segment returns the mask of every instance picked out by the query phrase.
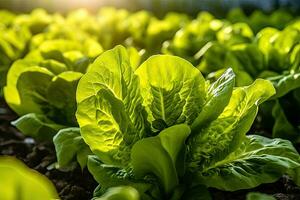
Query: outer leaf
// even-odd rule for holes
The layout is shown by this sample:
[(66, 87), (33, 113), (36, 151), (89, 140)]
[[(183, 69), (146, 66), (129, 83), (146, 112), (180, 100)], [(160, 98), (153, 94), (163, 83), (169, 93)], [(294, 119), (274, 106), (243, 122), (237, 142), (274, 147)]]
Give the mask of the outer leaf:
[(300, 159), (299, 155), (290, 142), (282, 139), (270, 139), (260, 136), (252, 135), (247, 137), (237, 150), (228, 155), (227, 157), (202, 170), (198, 174), (203, 183), (209, 187), (214, 187), (223, 190), (231, 191), (255, 187), (263, 183), (268, 183), (276, 181), (280, 177), (289, 170), (294, 169), (300, 166)]
[(34, 67), (35, 62), (23, 60), (15, 62), (8, 73), (7, 81), (7, 85), (4, 89), (5, 98), (8, 104), (18, 115), (22, 115), (33, 112), (36, 113), (42, 113), (39, 106), (36, 103), (36, 101), (42, 102), (46, 100), (42, 99), (46, 91), (51, 80), (54, 75), (48, 69), (38, 67)]
[(221, 114), (223, 110), (228, 103), (230, 99), (235, 81), (235, 76), (232, 70), (233, 69), (227, 69), (220, 78), (211, 85), (208, 90), (205, 104), (201, 112), (195, 120), (192, 125), (192, 129), (193, 131), (214, 120)]
[(78, 107), (76, 116), (81, 129), (81, 133), (85, 141), (90, 147), (93, 152), (100, 157), (103, 162), (107, 163), (120, 165), (128, 163), (129, 159), (129, 150), (131, 145), (136, 141), (143, 137), (146, 129), (144, 111), (142, 104), (142, 99), (140, 95), (138, 77), (134, 75), (130, 63), (129, 57), (125, 48), (118, 46), (112, 50), (107, 51), (97, 58), (90, 68), (88, 73), (83, 76), (79, 83), (77, 91), (77, 99)]
[(258, 105), (263, 102), (275, 93), (275, 90), (270, 82), (262, 79), (257, 79), (253, 84), (247, 87), (240, 87), (235, 89), (228, 104), (222, 113), (217, 119), (211, 122), (208, 126), (201, 130), (198, 134), (194, 134), (188, 141), (189, 149), (189, 157), (188, 161), (191, 170), (199, 171), (199, 168), (204, 168), (209, 166), (213, 163), (221, 160), (236, 149), (240, 145), (244, 138), (246, 133), (250, 128), (256, 116), (258, 109)]
[(145, 61), (136, 71), (136, 74), (140, 77), (141, 87), (141, 92), (148, 115), (148, 120), (151, 124), (154, 130), (161, 130), (165, 127), (169, 127), (176, 124), (184, 123), (191, 124), (201, 111), (205, 100), (205, 82), (200, 72), (188, 62), (178, 57), (165, 55), (160, 55), (158, 56), (154, 56)]
[(34, 138), (41, 140), (51, 140), (54, 135), (61, 129), (65, 127), (62, 125), (57, 124), (54, 122), (50, 120), (44, 115), (32, 113), (30, 113), (23, 116), (12, 122), (12, 125), (16, 126), (24, 135), (33, 137)]
[(20, 199), (25, 200), (38, 200), (43, 199), (48, 200), (57, 199), (58, 196), (53, 185), (47, 178), (36, 172), (30, 169), (21, 162), (13, 158), (6, 157), (2, 157), (0, 160), (0, 178), (1, 176), (0, 187), (1, 199), (4, 200)]
[(31, 67), (26, 70), (26, 71), (22, 73), (18, 79), (17, 85), (17, 89), (19, 93), (20, 97), (20, 106), (21, 110), (16, 110), (16, 111), (19, 115), (23, 115), (29, 113), (37, 113), (42, 114), (43, 112), (42, 107), (39, 105), (44, 104), (46, 104), (47, 100), (45, 97), (46, 97), (47, 89), (49, 86), (53, 77), (52, 73), (46, 69), (38, 67)]
[(276, 95), (272, 97), (274, 98), (278, 98), (283, 96), (289, 92), (295, 89), (300, 87), (300, 72), (290, 72), (289, 74), (285, 74), (274, 77), (268, 78), (268, 80), (272, 81), (273, 84), (276, 89)]
[(131, 159), (134, 172), (138, 177), (143, 177), (150, 173), (154, 174), (160, 181), (166, 194), (170, 194), (175, 188), (179, 183), (176, 166), (176, 162), (182, 149), (185, 147), (185, 141), (189, 134), (190, 130), (188, 126), (184, 124), (176, 125), (169, 128), (165, 129), (157, 136), (145, 138), (139, 141), (133, 146), (131, 154)]
[(80, 129), (78, 128), (68, 128), (60, 130), (53, 139), (53, 144), (54, 142), (59, 167), (68, 167), (76, 158), (79, 163), (82, 169), (86, 166), (88, 157), (88, 155), (91, 155), (92, 153), (89, 148), (84, 142), (80, 134)]
[(64, 72), (53, 78), (47, 90), (46, 98), (48, 103), (51, 108), (48, 112), (44, 111), (49, 117), (62, 124), (66, 124), (70, 126), (78, 126), (75, 118), (76, 106), (76, 89), (79, 81), (82, 76), (82, 74), (78, 72), (66, 71), (68, 72)]

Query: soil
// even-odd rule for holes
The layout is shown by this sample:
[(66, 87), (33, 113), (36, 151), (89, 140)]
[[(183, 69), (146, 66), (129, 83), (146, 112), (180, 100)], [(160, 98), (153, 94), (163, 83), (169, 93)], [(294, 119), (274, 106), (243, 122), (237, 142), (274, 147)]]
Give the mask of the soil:
[[(38, 171), (48, 177), (54, 184), (62, 200), (87, 200), (92, 198), (93, 191), (97, 184), (87, 170), (88, 169), (82, 170), (78, 167), (73, 170), (68, 172), (64, 172), (54, 168), (49, 168), (56, 160), (55, 151), (52, 142), (39, 142), (23, 135), (10, 124), (11, 121), (17, 118), (16, 114), (10, 110), (2, 98), (0, 100), (0, 155), (4, 155), (13, 156), (23, 161), (29, 167)], [(263, 184), (256, 188), (248, 190), (242, 190), (234, 192), (226, 192), (215, 189), (209, 189), (214, 200), (245, 200), (247, 192), (259, 192), (273, 195), (277, 200), (300, 200), (300, 188), (295, 185), (287, 176), (282, 176), (277, 182), (268, 184)]]

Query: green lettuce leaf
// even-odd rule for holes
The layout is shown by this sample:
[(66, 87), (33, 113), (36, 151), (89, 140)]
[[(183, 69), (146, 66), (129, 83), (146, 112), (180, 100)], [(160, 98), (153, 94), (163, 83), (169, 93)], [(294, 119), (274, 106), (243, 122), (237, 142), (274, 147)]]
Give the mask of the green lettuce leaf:
[(154, 56), (145, 61), (136, 71), (136, 73), (140, 79), (141, 94), (144, 100), (143, 106), (144, 105), (148, 114), (148, 121), (151, 123), (152, 127), (155, 131), (159, 131), (167, 127), (177, 124), (184, 123), (191, 124), (201, 111), (205, 100), (205, 82), (200, 72), (188, 62), (178, 57), (163, 55)]
[[(51, 83), (51, 81), (54, 76), (49, 70), (35, 66), (29, 68), (25, 71), (23, 71), (20, 75), (17, 80), (17, 85), (16, 85), (19, 96), (19, 103), (18, 108), (14, 110), (20, 115), (23, 115), (28, 113), (32, 113), (43, 114), (43, 109), (41, 105), (47, 103), (46, 94), (47, 96), (47, 90)], [(6, 92), (9, 93), (9, 91)]]
[(256, 135), (250, 135), (252, 136), (247, 136), (241, 145), (233, 152), (229, 154), (223, 159), (213, 164), (202, 170), (202, 172), (197, 172), (198, 178), (201, 182), (209, 187), (214, 187), (222, 190), (233, 191), (241, 189), (245, 189), (255, 187), (263, 183), (270, 183), (275, 181), (285, 173), (292, 169), (298, 168), (300, 159), (299, 155), (290, 142), (282, 139), (270, 139)]
[(228, 103), (232, 94), (233, 89), (235, 81), (235, 76), (232, 70), (233, 69), (227, 69), (221, 76), (220, 78), (210, 85), (208, 90), (207, 93), (206, 101), (201, 112), (200, 113), (194, 121), (192, 125), (192, 130), (194, 131), (214, 120), (221, 114)]
[[(29, 68), (33, 67), (36, 63), (31, 61), (32, 60), (18, 60), (12, 65), (7, 75), (7, 84), (4, 89), (4, 96), (7, 103), (18, 115), (22, 115), (33, 112), (35, 113), (39, 113), (40, 112), (38, 108), (34, 108), (37, 106), (32, 106), (31, 109), (26, 106), (21, 106), (21, 102), (20, 95), (18, 91), (17, 86), (18, 80), (21, 74), (26, 71), (30, 69)], [(41, 80), (43, 80), (43, 77), (48, 75), (52, 76), (52, 74), (49, 70), (45, 69), (41, 69), (40, 71), (46, 75), (42, 76), (44, 75), (41, 76)], [(48, 80), (46, 82), (48, 85)], [(49, 78), (47, 77), (47, 79), (51, 79)], [(42, 82), (42, 84), (46, 84), (44, 83)], [(43, 89), (46, 90), (46, 88)], [(27, 110), (30, 109), (30, 111)]]
[(247, 132), (250, 128), (257, 114), (259, 104), (260, 104), (266, 100), (271, 96), (275, 94), (275, 90), (270, 82), (262, 79), (257, 79), (252, 85), (245, 87), (239, 87), (234, 90), (228, 104), (218, 118), (202, 129), (199, 129), (197, 134), (192, 135), (188, 142), (189, 150), (189, 165), (192, 170), (198, 170), (209, 166), (214, 163), (223, 159), (237, 148), (244, 139)]
[(87, 164), (88, 156), (89, 155), (93, 154), (92, 153), (89, 148), (85, 143), (83, 139), (80, 134), (80, 129), (78, 128), (66, 128), (61, 130), (54, 136), (53, 141), (55, 147), (58, 163), (60, 168), (65, 168), (69, 167), (72, 163), (72, 162), (76, 160), (79, 164), (82, 170)]
[(78, 106), (76, 117), (81, 128), (81, 133), (85, 141), (90, 147), (93, 152), (100, 157), (103, 162), (119, 165), (128, 163), (129, 157), (129, 149), (132, 144), (144, 136), (147, 127), (145, 114), (140, 93), (138, 77), (133, 72), (128, 54), (125, 48), (121, 46), (118, 46), (113, 49), (101, 54), (91, 66), (87, 74), (83, 76), (79, 83), (76, 95)]
[(275, 99), (283, 96), (290, 92), (290, 91), (300, 88), (300, 72), (294, 72), (296, 71), (285, 74), (284, 74), (277, 76), (266, 78), (271, 81), (276, 89), (276, 95), (275, 95), (271, 98)]
[(54, 122), (48, 119), (45, 115), (33, 113), (29, 113), (29, 114), (24, 115), (19, 118), (11, 123), (23, 133), (24, 135), (32, 137), (39, 140), (50, 140), (60, 129), (65, 128), (65, 126), (57, 124)]
[(154, 174), (158, 178), (162, 185), (165, 193), (168, 195), (172, 192), (179, 183), (178, 170), (185, 170), (180, 168), (177, 163), (181, 164), (184, 163), (184, 156), (181, 154), (185, 147), (185, 141), (190, 133), (190, 128), (184, 124), (179, 125), (175, 125), (166, 129), (161, 132), (157, 136), (145, 138), (137, 142), (133, 147), (131, 153), (131, 163), (133, 167), (133, 170), (136, 176), (141, 178), (150, 173)]
[(8, 99), (8, 104), (21, 116), (29, 113), (33, 113), (45, 115), (48, 118), (58, 124), (76, 126), (77, 124), (75, 117), (76, 107), (76, 102), (75, 93), (79, 79), (81, 78), (82, 74), (78, 72), (71, 72), (73, 71), (64, 72), (56, 76), (47, 69), (42, 67), (33, 66), (31, 67), (27, 67), (17, 78), (16, 86), (12, 81), (5, 89), (5, 98)]
[(52, 79), (50, 84), (47, 90), (46, 98), (50, 108), (48, 112), (44, 110), (44, 112), (49, 118), (54, 119), (62, 124), (66, 124), (70, 126), (77, 126), (75, 114), (77, 108), (76, 105), (76, 91), (78, 83), (83, 74), (79, 72), (69, 71), (58, 74)]

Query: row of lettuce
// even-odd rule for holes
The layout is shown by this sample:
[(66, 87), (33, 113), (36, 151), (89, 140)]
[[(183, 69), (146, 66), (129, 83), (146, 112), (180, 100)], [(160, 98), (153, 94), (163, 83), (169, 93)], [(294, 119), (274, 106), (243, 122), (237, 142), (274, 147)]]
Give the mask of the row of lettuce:
[[(94, 193), (95, 199), (108, 199), (112, 198), (153, 200), (160, 199), (210, 199), (209, 187), (230, 191), (252, 188), (264, 183), (274, 182), (284, 174), (288, 175), (299, 185), (300, 156), (289, 141), (278, 138), (289, 139), (296, 144), (299, 140), (300, 79), (299, 58), (300, 21), (282, 10), (266, 16), (257, 11), (247, 18), (240, 10), (233, 10), (226, 19), (218, 19), (203, 11), (194, 20), (185, 14), (170, 13), (160, 20), (144, 10), (135, 13), (106, 7), (94, 16), (83, 10), (75, 11), (66, 16), (55, 14), (51, 15), (42, 10), (36, 10), (29, 14), (17, 15), (4, 11), (0, 15), (4, 19), (1, 23), (0, 47), (1, 77), (5, 101), (21, 117), (12, 123), (24, 134), (39, 140), (53, 140), (56, 149), (59, 169), (70, 170), (78, 163), (82, 168), (87, 168), (99, 184)], [(259, 135), (260, 131), (273, 132), (274, 140)], [(255, 131), (246, 136), (255, 121)], [(248, 198), (258, 199), (257, 194), (250, 194)], [(158, 53), (169, 54), (151, 56)], [(112, 49), (117, 44), (123, 44)]]
[[(255, 33), (267, 26), (282, 29), (287, 24), (297, 21), (294, 17), (287, 12), (281, 11), (277, 11), (270, 15), (266, 15), (256, 10), (249, 18), (240, 10), (234, 10), (229, 13), (226, 19), (218, 19), (206, 12), (202, 12), (194, 19), (184, 14), (172, 13), (167, 14), (163, 19), (158, 19), (150, 13), (146, 11), (142, 11), (131, 13), (125, 10), (117, 10), (113, 8), (103, 8), (97, 14), (93, 15), (84, 10), (79, 10), (69, 13), (66, 17), (59, 14), (49, 14), (43, 10), (39, 9), (33, 11), (29, 14), (21, 14), (17, 15), (7, 11), (0, 11), (1, 20), (0, 25), (1, 36), (0, 40), (1, 54), (1, 73), (6, 72), (9, 67), (16, 59), (24, 57), (27, 53), (47, 40), (65, 39), (75, 41), (84, 41), (88, 39), (99, 42), (104, 49), (110, 49), (118, 44), (122, 44), (146, 50), (144, 57), (161, 52), (171, 52), (177, 55), (192, 59), (195, 53), (209, 41), (222, 40), (236, 40), (245, 41), (249, 42)], [(227, 38), (224, 37), (231, 27), (233, 29)], [(216, 32), (224, 32), (219, 34), (217, 36)], [(2, 79), (1, 85), (5, 84)]]

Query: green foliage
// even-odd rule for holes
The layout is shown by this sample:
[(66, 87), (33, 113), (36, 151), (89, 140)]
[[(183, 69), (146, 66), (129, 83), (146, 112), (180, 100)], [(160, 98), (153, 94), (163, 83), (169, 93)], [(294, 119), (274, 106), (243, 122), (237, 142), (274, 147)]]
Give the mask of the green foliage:
[(154, 131), (159, 131), (166, 127), (169, 127), (175, 124), (186, 123), (191, 124), (200, 112), (202, 109), (205, 99), (205, 80), (196, 68), (186, 61), (178, 57), (175, 57), (164, 55), (150, 57), (135, 71), (139, 78), (141, 95), (144, 101), (144, 105), (148, 115), (148, 121), (150, 122), (151, 126)]
[(247, 137), (244, 141), (234, 152), (230, 153), (223, 159), (218, 161), (217, 157), (222, 157), (224, 156), (219, 154), (212, 156), (217, 160), (212, 160), (208, 166), (204, 168), (199, 172), (195, 172), (198, 176), (199, 183), (202, 183), (210, 187), (214, 187), (220, 189), (230, 191), (255, 187), (262, 183), (270, 183), (275, 181), (290, 169), (296, 169), (299, 165), (299, 155), (290, 142), (280, 139), (273, 139), (273, 140), (256, 135), (252, 135)]
[(224, 22), (220, 20), (216, 19), (208, 13), (204, 12), (200, 14), (199, 13), (198, 17), (185, 26), (175, 34), (171, 41), (166, 42), (163, 47), (162, 52), (165, 53), (177, 55), (186, 59), (194, 63), (195, 63), (195, 58), (193, 57), (197, 52), (201, 48), (208, 42), (211, 41), (216, 40), (217, 35), (216, 35), (219, 30), (224, 26)]
[[(289, 138), (299, 138), (299, 121), (297, 116), (294, 116), (296, 112), (288, 112), (288, 108), (293, 106), (283, 106), (281, 102), (291, 102), (285, 105), (290, 105), (292, 102), (299, 107), (298, 102), (292, 94), (299, 88), (299, 63), (300, 58), (299, 49), (299, 27), (297, 20), (281, 30), (271, 27), (262, 28), (255, 36), (249, 29), (245, 23), (250, 24), (258, 13), (252, 15), (249, 19), (237, 10), (232, 12), (232, 16), (239, 15), (237, 19), (243, 19), (239, 23), (231, 24), (225, 24), (217, 33), (217, 38), (209, 42), (205, 45), (199, 48), (200, 49), (194, 56), (198, 65), (198, 69), (207, 76), (210, 80), (215, 80), (230, 66), (236, 75), (235, 86), (242, 86), (249, 85), (258, 78), (262, 78), (270, 80), (273, 84), (276, 90), (276, 94), (271, 98), (279, 100), (282, 111), (280, 115), (277, 106), (264, 113), (263, 119), (275, 117), (273, 122), (264, 120), (259, 126), (273, 132), (273, 137)], [(280, 117), (273, 115), (271, 113), (277, 113)], [(284, 15), (284, 12), (278, 15)], [(299, 140), (293, 140), (295, 143)]]
[[(51, 138), (61, 129), (65, 127), (61, 125), (59, 125), (50, 120), (44, 115), (37, 114), (33, 113), (30, 113), (23, 116), (12, 122), (12, 126), (13, 125), (19, 129), (24, 135), (29, 136), (36, 138), (40, 140), (51, 140)], [(39, 134), (42, 133), (44, 134)]]
[(76, 160), (80, 165), (80, 166), (83, 170), (87, 164), (88, 155), (91, 155), (92, 153), (89, 148), (85, 143), (82, 138), (80, 134), (79, 128), (64, 128), (66, 129), (62, 129), (54, 136), (53, 141), (55, 148), (58, 162), (59, 168), (63, 168), (66, 167), (71, 166), (71, 163)]
[(0, 177), (1, 175), (0, 187), (1, 199), (6, 200), (18, 199), (31, 200), (38, 200), (42, 199), (49, 200), (57, 199), (58, 197), (55, 188), (51, 182), (45, 177), (37, 172), (30, 169), (24, 164), (20, 161), (14, 158), (8, 157), (0, 157)]
[[(117, 47), (113, 50), (107, 51), (98, 57), (89, 69), (88, 73), (80, 80), (76, 94), (77, 98), (78, 108), (76, 116), (81, 129), (81, 133), (87, 144), (90, 146), (91, 150), (107, 163), (120, 165), (128, 161), (128, 152), (126, 153), (127, 146), (142, 138), (148, 125), (143, 122), (146, 120), (145, 110), (142, 105), (142, 99), (138, 85), (139, 84), (137, 75), (135, 75), (127, 52), (124, 47)], [(98, 125), (103, 123), (103, 127)], [(102, 134), (107, 135), (104, 138)], [(120, 148), (124, 151), (119, 151)]]
[[(232, 10), (225, 19), (218, 19), (206, 12), (201, 12), (194, 20), (185, 14), (169, 13), (161, 19), (146, 11), (132, 12), (110, 8), (102, 8), (94, 16), (82, 8), (64, 15), (48, 13), (40, 8), (26, 14), (14, 14), (0, 10), (0, 91), (4, 86), (4, 94), (7, 104), (21, 117), (11, 123), (26, 135), (39, 140), (53, 140), (57, 152), (58, 166), (63, 169), (71, 169), (77, 161), (82, 168), (87, 167), (99, 184), (94, 195), (96, 199), (140, 199), (144, 200), (168, 199), (173, 200), (188, 199), (211, 199), (207, 187), (231, 191), (255, 187), (263, 183), (275, 182), (282, 174), (288, 174), (299, 185), (300, 157), (290, 142), (283, 139), (299, 142), (300, 124), (300, 68), (300, 21), (285, 11), (277, 11), (269, 15), (256, 11), (247, 17), (241, 10)], [(271, 131), (275, 140), (256, 135), (246, 135), (255, 121), (254, 130)], [(257, 193), (248, 195), (248, 199), (273, 199)], [(154, 55), (161, 53), (169, 55)]]
[(165, 191), (164, 192), (168, 194), (172, 192), (179, 183), (179, 178), (177, 174), (184, 174), (184, 166), (182, 166), (184, 162), (184, 156), (181, 155), (185, 153), (181, 151), (184, 149), (185, 141), (190, 133), (190, 128), (186, 125), (182, 124), (173, 126), (162, 131), (157, 136), (145, 138), (135, 143), (132, 149), (131, 156), (132, 165), (134, 172), (137, 177), (142, 177), (150, 173), (154, 173), (155, 176), (159, 178), (162, 185)]
[[(202, 130), (197, 130), (197, 134), (191, 137), (188, 144), (190, 149), (189, 156), (190, 154), (189, 162), (191, 168), (205, 168), (205, 165), (211, 166), (215, 162), (225, 158), (228, 153), (235, 151), (245, 138), (245, 135), (249, 130), (254, 120), (258, 110), (258, 105), (267, 99), (275, 93), (274, 89), (270, 83), (264, 80), (259, 79), (248, 87), (244, 87), (236, 88), (232, 93), (231, 98), (221, 114), (213, 121), (206, 125), (204, 125)], [(215, 144), (216, 140), (220, 140), (218, 145)]]
[[(43, 136), (39, 134), (47, 135), (51, 135), (61, 127), (66, 126), (73, 126), (77, 124), (75, 117), (76, 105), (75, 95), (78, 82), (82, 75), (87, 69), (93, 57), (85, 56), (84, 52), (89, 52), (93, 46), (87, 46), (68, 40), (59, 40), (51, 40), (43, 42), (37, 49), (28, 54), (25, 58), (15, 62), (10, 69), (7, 78), (7, 84), (4, 90), (5, 99), (8, 104), (18, 115), (22, 116), (15, 124), (21, 131), (28, 135), (39, 138), (46, 138)], [(103, 50), (99, 47), (97, 56)], [(48, 129), (38, 128), (39, 127), (48, 127)]]
[[(258, 135), (246, 136), (258, 112), (258, 106), (275, 94), (275, 90), (270, 81), (259, 79), (249, 86), (233, 88), (235, 81), (235, 76), (232, 70), (228, 69), (221, 77), (211, 84), (205, 81), (199, 71), (186, 61), (174, 56), (157, 55), (148, 59), (136, 69), (131, 67), (129, 55), (124, 47), (118, 46), (99, 56), (79, 82), (77, 93), (77, 100), (78, 104), (77, 117), (81, 133), (83, 138), (96, 156), (90, 157), (88, 163), (88, 168), (100, 185), (96, 193), (96, 197), (104, 194), (107, 188), (125, 185), (133, 186), (140, 194), (142, 199), (193, 199), (210, 198), (205, 188), (210, 187), (231, 191), (255, 187), (260, 184), (274, 182), (284, 173), (296, 174), (296, 170), (300, 165), (300, 159), (299, 155), (290, 142), (279, 139), (269, 139)], [(203, 196), (199, 194), (196, 187), (202, 188)]]

